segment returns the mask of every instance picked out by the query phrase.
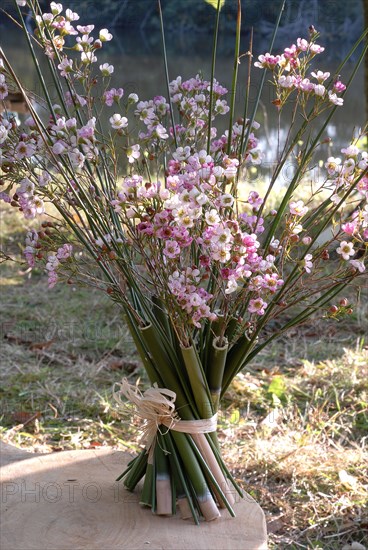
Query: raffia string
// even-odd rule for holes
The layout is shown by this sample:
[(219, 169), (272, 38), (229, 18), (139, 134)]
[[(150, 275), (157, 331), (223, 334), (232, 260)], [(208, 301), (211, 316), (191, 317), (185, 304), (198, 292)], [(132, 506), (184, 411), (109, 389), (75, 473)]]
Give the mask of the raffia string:
[(142, 438), (146, 446), (149, 457), (148, 459), (151, 464), (153, 460), (153, 453), (156, 442), (156, 434), (162, 424), (169, 430), (191, 434), (209, 433), (215, 431), (217, 426), (217, 413), (208, 419), (190, 420), (181, 420), (175, 409), (176, 393), (171, 390), (164, 388), (160, 388), (155, 384), (143, 393), (135, 386), (130, 384), (125, 377), (121, 383), (115, 384), (113, 396), (120, 406), (125, 407), (126, 405), (122, 398), (123, 397), (135, 405), (136, 412), (137, 416), (144, 420), (142, 428), (143, 434)]

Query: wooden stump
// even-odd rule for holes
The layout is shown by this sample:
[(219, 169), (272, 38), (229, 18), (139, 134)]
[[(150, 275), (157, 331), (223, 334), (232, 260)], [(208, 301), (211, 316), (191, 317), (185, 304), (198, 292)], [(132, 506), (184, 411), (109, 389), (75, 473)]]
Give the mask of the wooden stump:
[(108, 449), (62, 452), (43, 455), (30, 454), (8, 446), (1, 447), (1, 456), (6, 465), (2, 467), (1, 550), (20, 550), (35, 549), (55, 550), (77, 549), (182, 550), (237, 550), (263, 550), (267, 549), (265, 519), (260, 506), (248, 495), (234, 504), (237, 517), (232, 519), (227, 511), (221, 510), (221, 519), (209, 523), (203, 522), (197, 527), (192, 520), (184, 521), (178, 517), (161, 517), (153, 515), (149, 508), (142, 508), (139, 504), (139, 491), (132, 493), (125, 490), (122, 484), (113, 481), (123, 470), (131, 457), (125, 453)]

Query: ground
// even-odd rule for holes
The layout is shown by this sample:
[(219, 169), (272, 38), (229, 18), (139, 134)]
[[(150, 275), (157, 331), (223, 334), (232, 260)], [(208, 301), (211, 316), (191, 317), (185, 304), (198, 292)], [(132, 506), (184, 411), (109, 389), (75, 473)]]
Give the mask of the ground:
[[(368, 324), (368, 289), (362, 286), (358, 304), (353, 314), (340, 321), (320, 320), (304, 325), (259, 354), (249, 370), (236, 378), (225, 396), (220, 417), (220, 438), (226, 462), (244, 487), (264, 508), (269, 527), (270, 548), (285, 549), (311, 548), (342, 549), (345, 544), (364, 543), (368, 540), (368, 470), (367, 434), (368, 422), (368, 342), (365, 338)], [(107, 297), (89, 290), (60, 285), (49, 291), (43, 274), (39, 271), (29, 272), (20, 261), (17, 245), (22, 229), (20, 220), (9, 210), (3, 211), (2, 228), (6, 249), (16, 261), (2, 263), (1, 344), (2, 348), (1, 391), (1, 436), (7, 442), (38, 452), (90, 448), (108, 445), (134, 454), (139, 447), (137, 440), (137, 426), (131, 424), (131, 418), (118, 411), (112, 397), (113, 384), (125, 376), (135, 383), (139, 378), (144, 388), (145, 376), (119, 311)], [(356, 290), (350, 289), (347, 296), (352, 302), (356, 297)]]

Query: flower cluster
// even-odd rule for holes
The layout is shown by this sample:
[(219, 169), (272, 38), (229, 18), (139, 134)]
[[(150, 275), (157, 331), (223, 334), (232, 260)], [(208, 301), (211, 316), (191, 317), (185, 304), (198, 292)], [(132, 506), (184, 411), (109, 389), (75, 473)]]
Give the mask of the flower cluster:
[(310, 97), (315, 99), (320, 113), (323, 104), (329, 104), (339, 106), (343, 105), (343, 98), (338, 95), (345, 91), (346, 87), (337, 77), (330, 85), (326, 85), (326, 81), (330, 78), (330, 72), (324, 72), (320, 70), (307, 72), (311, 60), (317, 55), (322, 53), (325, 48), (315, 43), (318, 34), (312, 28), (310, 41), (303, 38), (298, 38), (296, 43), (285, 49), (283, 53), (279, 55), (272, 55), (268, 53), (259, 56), (257, 61), (254, 65), (259, 68), (271, 70), (273, 72), (274, 82), (276, 89), (277, 98), (274, 102), (280, 109), (293, 91), (297, 92), (301, 104), (305, 104)]

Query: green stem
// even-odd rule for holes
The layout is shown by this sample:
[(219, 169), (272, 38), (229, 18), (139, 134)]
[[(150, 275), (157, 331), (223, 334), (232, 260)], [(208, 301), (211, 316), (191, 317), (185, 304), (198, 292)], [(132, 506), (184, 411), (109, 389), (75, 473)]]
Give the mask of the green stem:
[(174, 116), (173, 108), (170, 91), (169, 82), (169, 77), (168, 68), (166, 47), (165, 40), (165, 34), (164, 29), (163, 18), (160, 0), (158, 0), (158, 8), (159, 12), (161, 33), (162, 41), (163, 52), (164, 62), (165, 76), (167, 89), (168, 99), (170, 107), (170, 115), (173, 132), (175, 146), (177, 149), (178, 145), (176, 131)]
[(214, 33), (213, 37), (212, 56), (211, 74), (210, 89), (210, 98), (208, 120), (207, 148), (207, 154), (210, 154), (211, 136), (212, 122), (213, 100), (213, 87), (215, 71), (216, 57), (217, 48), (218, 32), (219, 22), (221, 7), (221, 0), (218, 0), (217, 5), (216, 20)]
[(232, 139), (233, 123), (235, 112), (235, 105), (236, 93), (237, 79), (239, 63), (240, 40), (241, 30), (241, 4), (240, 0), (237, 3), (238, 7), (237, 12), (236, 33), (235, 44), (234, 61), (232, 81), (231, 96), (230, 110), (229, 123), (228, 133), (227, 154), (229, 155), (231, 151), (231, 143)]

